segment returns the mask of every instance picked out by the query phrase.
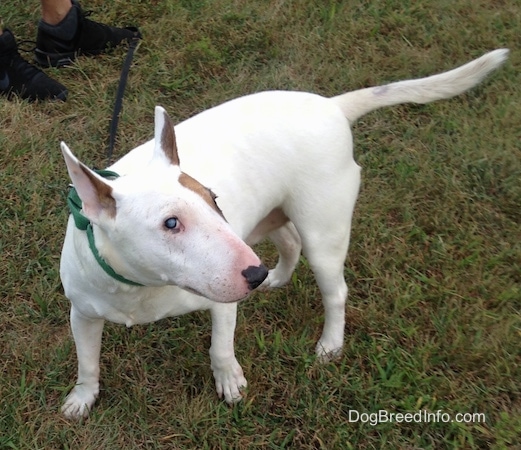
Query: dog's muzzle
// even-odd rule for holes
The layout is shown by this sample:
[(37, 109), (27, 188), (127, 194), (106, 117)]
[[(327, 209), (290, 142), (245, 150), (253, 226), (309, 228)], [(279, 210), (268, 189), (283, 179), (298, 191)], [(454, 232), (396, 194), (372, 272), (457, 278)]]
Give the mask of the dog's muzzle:
[(246, 269), (241, 272), (246, 279), (248, 283), (250, 290), (254, 290), (256, 288), (264, 281), (268, 274), (268, 269), (262, 264), (259, 266), (250, 266)]

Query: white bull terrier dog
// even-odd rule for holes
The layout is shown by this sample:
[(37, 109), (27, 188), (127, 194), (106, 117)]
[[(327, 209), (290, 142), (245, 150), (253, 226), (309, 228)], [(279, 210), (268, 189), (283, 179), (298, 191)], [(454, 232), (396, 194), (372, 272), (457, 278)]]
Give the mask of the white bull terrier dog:
[[(243, 299), (264, 281), (263, 287), (278, 287), (288, 282), (303, 250), (318, 283), (325, 311), (325, 324), (315, 352), (324, 361), (340, 353), (343, 343), (347, 286), (344, 279), (344, 265), (349, 243), (351, 220), (360, 185), (360, 168), (354, 160), (350, 124), (361, 116), (381, 107), (410, 102), (421, 104), (458, 95), (478, 84), (485, 76), (505, 62), (509, 50), (499, 49), (456, 69), (435, 76), (358, 90), (330, 98), (303, 92), (270, 91), (241, 97), (196, 115), (175, 127), (163, 108), (155, 108), (155, 138), (134, 149), (109, 168), (120, 176), (105, 178), (84, 166), (62, 142), (62, 150), (74, 188), (68, 201), (72, 209), (63, 248), (60, 271), (65, 293), (71, 302), (71, 325), (78, 357), (78, 379), (61, 410), (68, 418), (87, 416), (99, 393), (99, 364), (102, 332), (105, 320), (132, 326), (209, 308), (212, 320), (210, 357), (218, 395), (230, 403), (240, 400), (246, 380), (234, 353), (234, 333), (238, 300)], [(279, 251), (279, 262), (269, 273), (249, 246), (268, 236)]]

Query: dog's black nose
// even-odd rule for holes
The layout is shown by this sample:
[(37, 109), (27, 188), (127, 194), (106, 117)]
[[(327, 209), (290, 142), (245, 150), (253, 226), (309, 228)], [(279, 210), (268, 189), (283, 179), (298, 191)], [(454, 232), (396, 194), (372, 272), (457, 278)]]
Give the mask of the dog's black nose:
[(268, 274), (268, 269), (262, 264), (259, 266), (250, 266), (246, 269), (242, 271), (242, 275), (246, 278), (250, 289), (253, 290), (259, 286), (264, 280)]

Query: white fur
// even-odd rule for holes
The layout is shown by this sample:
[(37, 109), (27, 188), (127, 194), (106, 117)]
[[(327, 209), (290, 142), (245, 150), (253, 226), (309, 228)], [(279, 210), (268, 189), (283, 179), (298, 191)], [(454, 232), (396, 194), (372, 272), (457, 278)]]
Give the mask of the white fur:
[[(122, 178), (109, 182), (118, 209), (114, 219), (90, 197), (95, 197), (88, 182), (78, 176), (78, 162), (63, 145), (68, 169), (84, 203), (95, 224), (96, 241), (101, 254), (123, 275), (148, 287), (133, 287), (122, 284), (108, 277), (95, 262), (87, 247), (85, 235), (69, 221), (62, 257), (61, 274), (66, 294), (72, 303), (71, 324), (77, 348), (79, 365), (77, 384), (62, 407), (68, 417), (86, 416), (98, 395), (101, 333), (104, 319), (129, 325), (148, 322), (201, 309), (210, 309), (213, 322), (211, 360), (218, 394), (230, 402), (239, 400), (246, 381), (234, 354), (233, 340), (237, 304), (232, 302), (247, 294), (244, 280), (238, 274), (243, 267), (259, 264), (258, 258), (237, 237), (252, 245), (269, 235), (281, 253), (276, 268), (270, 271), (263, 287), (279, 287), (289, 280), (302, 250), (315, 274), (322, 296), (325, 312), (324, 330), (315, 350), (322, 360), (339, 354), (343, 344), (345, 305), (348, 290), (343, 275), (350, 234), (351, 219), (360, 184), (360, 169), (353, 157), (350, 123), (366, 113), (380, 107), (406, 102), (424, 103), (460, 94), (478, 83), (506, 59), (508, 50), (496, 50), (455, 70), (431, 77), (360, 90), (330, 98), (302, 92), (266, 92), (242, 97), (206, 111), (176, 126), (175, 130), (181, 167), (170, 164), (158, 145), (162, 127), (161, 109), (156, 109), (156, 134), (154, 139), (134, 149), (111, 167)], [(180, 169), (212, 189), (229, 225), (195, 193), (181, 186), (178, 181)], [(172, 238), (156, 225), (170, 215), (181, 216), (185, 230)], [(191, 293), (181, 287), (199, 291), (212, 300)]]

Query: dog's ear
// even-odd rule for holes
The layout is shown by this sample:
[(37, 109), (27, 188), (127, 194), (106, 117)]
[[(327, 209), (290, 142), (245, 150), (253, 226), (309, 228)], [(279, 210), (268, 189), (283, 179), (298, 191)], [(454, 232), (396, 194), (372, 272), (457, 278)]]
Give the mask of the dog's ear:
[(170, 163), (179, 166), (179, 160), (176, 140), (173, 121), (171, 119), (164, 108), (156, 105), (155, 112), (155, 149), (154, 151), (155, 155), (165, 158)]
[(61, 141), (61, 149), (67, 166), (68, 172), (75, 188), (82, 202), (82, 210), (84, 215), (94, 223), (98, 223), (101, 215), (104, 213), (110, 217), (114, 218), (116, 214), (116, 202), (112, 195), (112, 187), (105, 180), (82, 163), (76, 158), (65, 143)]

